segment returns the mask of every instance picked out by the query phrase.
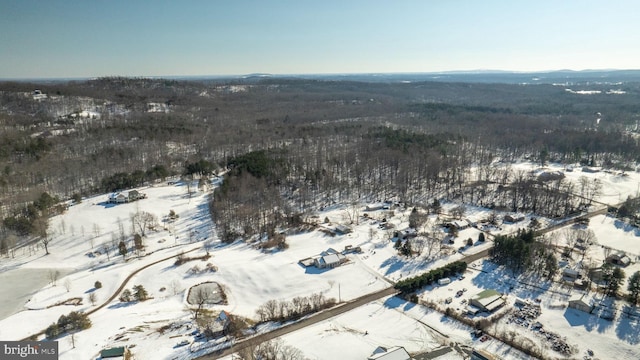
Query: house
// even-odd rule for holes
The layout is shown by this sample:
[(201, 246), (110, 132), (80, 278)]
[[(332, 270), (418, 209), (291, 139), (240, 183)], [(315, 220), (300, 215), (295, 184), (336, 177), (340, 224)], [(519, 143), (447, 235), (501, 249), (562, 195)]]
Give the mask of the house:
[(504, 221), (507, 222), (512, 223), (516, 223), (524, 220), (525, 218), (526, 217), (522, 214), (508, 214), (504, 216)]
[(100, 356), (101, 359), (123, 359), (129, 354), (129, 350), (126, 347), (122, 346), (121, 347), (117, 347), (105, 349), (101, 351)]
[(129, 202), (144, 198), (147, 196), (141, 193), (136, 190), (132, 190), (128, 192), (128, 200)]
[(493, 354), (488, 352), (488, 351), (481, 349), (473, 349), (473, 350), (471, 354), (470, 360), (497, 360), (498, 358)]
[(369, 360), (412, 360), (409, 354), (404, 347), (398, 346), (387, 348), (380, 346), (374, 350), (373, 354), (366, 359)]
[(589, 270), (588, 275), (590, 279), (594, 282), (599, 283), (603, 278), (603, 272), (601, 267), (597, 268), (594, 268)]
[(612, 264), (626, 267), (630, 264), (631, 260), (628, 256), (623, 253), (615, 253), (617, 254), (612, 254), (607, 257), (606, 260), (607, 262)]
[(115, 203), (119, 204), (120, 203), (124, 203), (128, 202), (128, 196), (126, 196), (123, 194), (119, 192), (116, 192), (109, 195), (108, 200), (109, 203)]
[(376, 203), (374, 204), (369, 204), (365, 206), (365, 211), (372, 211), (381, 210), (385, 208), (385, 205), (382, 203)]
[(576, 270), (569, 268), (564, 268), (562, 272), (563, 277), (568, 280), (574, 281), (579, 278), (579, 272)]
[(412, 228), (407, 228), (409, 229), (403, 230), (401, 236), (403, 240), (405, 240), (417, 237), (418, 235), (418, 233), (416, 229)]
[(478, 308), (483, 311), (488, 312), (492, 312), (506, 304), (505, 303), (505, 300), (499, 292), (493, 289), (487, 289), (475, 295), (470, 301), (470, 305)]
[(336, 233), (340, 234), (342, 235), (347, 234), (352, 232), (352, 229), (350, 227), (343, 225), (336, 225), (335, 229)]
[(590, 298), (586, 297), (582, 294), (578, 294), (569, 299), (568, 303), (568, 307), (576, 309), (587, 313), (591, 313), (594, 309), (593, 302)]
[(454, 227), (458, 229), (459, 230), (463, 230), (469, 227), (469, 223), (466, 221), (459, 220), (455, 220), (448, 223), (448, 227)]
[(334, 254), (330, 254), (318, 257), (314, 259), (315, 265), (316, 267), (321, 269), (328, 268), (334, 268), (346, 261), (346, 257), (339, 253)]
[(210, 338), (217, 338), (225, 335), (231, 322), (230, 316), (227, 312), (222, 310), (219, 315), (213, 322), (209, 324), (205, 330), (205, 335)]
[(39, 100), (46, 99), (47, 97), (47, 95), (40, 90), (38, 89), (37, 89), (33, 91), (32, 95), (34, 100)]

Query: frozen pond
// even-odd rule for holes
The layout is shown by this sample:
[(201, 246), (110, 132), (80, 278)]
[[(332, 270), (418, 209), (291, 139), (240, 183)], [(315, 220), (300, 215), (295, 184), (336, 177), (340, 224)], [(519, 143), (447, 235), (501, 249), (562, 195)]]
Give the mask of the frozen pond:
[[(0, 319), (4, 319), (24, 309), (24, 305), (34, 293), (49, 283), (49, 269), (18, 268), (18, 269), (0, 272), (0, 288), (2, 289), (0, 297)], [(53, 269), (60, 272), (59, 279), (73, 270), (70, 269)]]
[(219, 284), (215, 282), (209, 282), (196, 285), (191, 288), (187, 297), (187, 302), (190, 304), (198, 304), (203, 301), (206, 304), (218, 304), (224, 301), (223, 293), (221, 288)]

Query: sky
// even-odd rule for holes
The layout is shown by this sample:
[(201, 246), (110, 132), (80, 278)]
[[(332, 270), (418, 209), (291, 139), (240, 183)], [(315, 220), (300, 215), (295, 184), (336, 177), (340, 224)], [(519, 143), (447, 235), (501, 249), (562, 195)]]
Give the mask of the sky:
[(169, 1), (161, 0), (56, 0), (0, 0), (0, 79), (19, 78), (58, 78), (112, 76), (169, 76), (236, 75), (255, 73), (290, 74), (385, 73), (430, 72), (472, 70), (540, 71), (566, 69), (638, 69), (640, 65), (640, 3), (634, 0), (538, 0), (534, 1), (484, 0), (322, 0), (236, 0), (232, 1), (212, 0)]

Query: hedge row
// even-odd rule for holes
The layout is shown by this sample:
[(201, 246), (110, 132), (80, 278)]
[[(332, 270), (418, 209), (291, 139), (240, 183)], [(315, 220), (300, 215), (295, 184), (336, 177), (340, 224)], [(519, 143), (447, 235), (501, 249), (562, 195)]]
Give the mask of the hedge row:
[(462, 261), (457, 261), (439, 268), (433, 269), (426, 273), (413, 277), (402, 280), (396, 283), (395, 288), (399, 290), (403, 293), (412, 293), (427, 285), (431, 284), (442, 278), (452, 276), (458, 273), (461, 273), (465, 271), (467, 267), (467, 263)]

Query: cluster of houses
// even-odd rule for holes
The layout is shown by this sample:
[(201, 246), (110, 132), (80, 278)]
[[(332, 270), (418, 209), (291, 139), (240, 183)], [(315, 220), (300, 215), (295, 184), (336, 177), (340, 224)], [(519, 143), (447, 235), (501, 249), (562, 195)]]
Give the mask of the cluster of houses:
[[(589, 279), (595, 283), (598, 283), (602, 281), (603, 276), (601, 267), (591, 269), (588, 271), (567, 267), (562, 270), (562, 281), (567, 285), (569, 285), (579, 289), (586, 289), (589, 284)], [(605, 262), (617, 266), (626, 267), (631, 264), (631, 259), (624, 252), (617, 252), (606, 257)]]
[(131, 190), (126, 194), (122, 192), (116, 192), (109, 194), (107, 202), (109, 203), (118, 204), (132, 202), (141, 199), (145, 199), (147, 195), (136, 190)]

